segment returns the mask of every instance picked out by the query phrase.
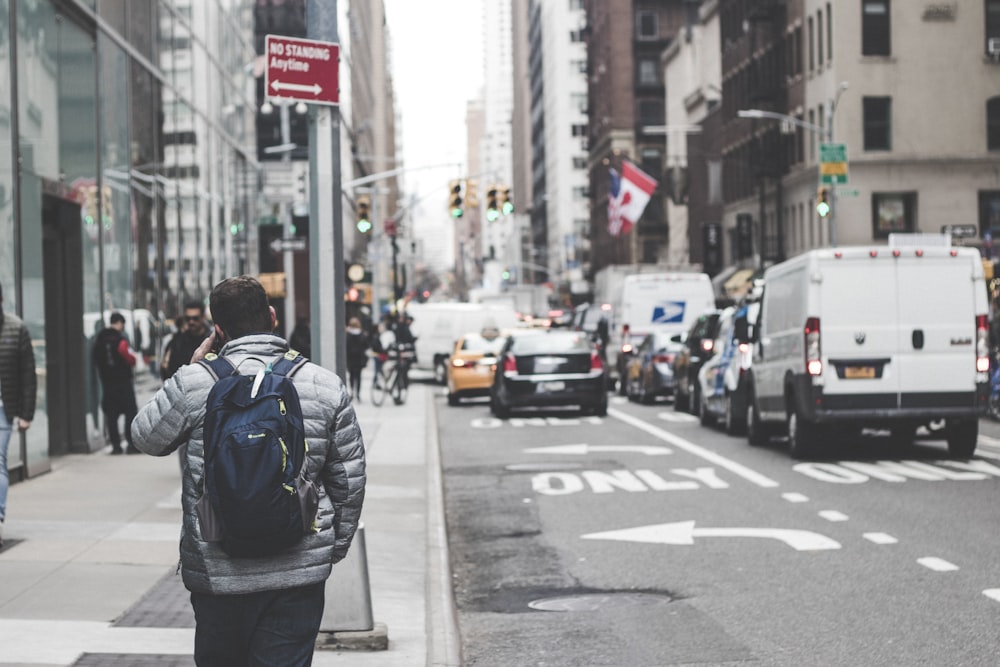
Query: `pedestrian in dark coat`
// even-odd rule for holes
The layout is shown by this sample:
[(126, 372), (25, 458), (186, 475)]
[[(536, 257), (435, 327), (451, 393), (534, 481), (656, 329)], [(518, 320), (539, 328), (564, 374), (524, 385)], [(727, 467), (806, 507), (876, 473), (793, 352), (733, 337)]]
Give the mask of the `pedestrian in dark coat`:
[(125, 325), (125, 318), (120, 312), (113, 312), (109, 319), (109, 326), (98, 333), (91, 353), (93, 366), (97, 371), (102, 387), (102, 399), (101, 404), (112, 449), (112, 454), (122, 454), (121, 437), (118, 427), (118, 417), (125, 415), (125, 435), (128, 453), (139, 453), (132, 443), (131, 427), (137, 411), (133, 377), (133, 370), (137, 361), (123, 332)]
[(353, 400), (361, 403), (361, 375), (368, 361), (368, 351), (370, 344), (367, 334), (358, 318), (353, 317), (348, 321), (346, 347), (346, 362), (349, 379), (349, 385)]
[(15, 429), (20, 433), (28, 429), (34, 416), (36, 405), (37, 381), (34, 357), (30, 334), (21, 319), (12, 314), (4, 313), (2, 288), (0, 288), (0, 547), (2, 547), (3, 525), (5, 519), (9, 481), (7, 454), (10, 440)]
[(172, 337), (165, 354), (166, 367), (163, 371), (161, 378), (165, 381), (175, 374), (180, 367), (187, 365), (198, 346), (211, 334), (212, 330), (206, 321), (205, 312), (205, 304), (201, 301), (190, 301), (185, 304), (183, 319), (178, 332)]

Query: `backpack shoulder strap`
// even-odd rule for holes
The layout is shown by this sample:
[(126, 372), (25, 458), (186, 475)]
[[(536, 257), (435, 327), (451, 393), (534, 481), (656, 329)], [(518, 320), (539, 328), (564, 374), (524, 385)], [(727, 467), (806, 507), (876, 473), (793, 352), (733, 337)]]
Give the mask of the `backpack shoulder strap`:
[(215, 382), (224, 377), (238, 373), (236, 366), (231, 361), (224, 357), (221, 357), (211, 352), (198, 362), (198, 363), (208, 370)]
[(289, 350), (276, 361), (272, 363), (271, 373), (290, 378), (304, 366), (308, 359), (294, 350)]

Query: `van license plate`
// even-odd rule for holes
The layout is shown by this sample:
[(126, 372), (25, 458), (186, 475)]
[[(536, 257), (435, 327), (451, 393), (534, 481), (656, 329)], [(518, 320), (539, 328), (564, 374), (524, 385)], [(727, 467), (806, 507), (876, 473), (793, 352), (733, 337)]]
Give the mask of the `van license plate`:
[(876, 377), (875, 366), (847, 366), (844, 370), (844, 375), (845, 379), (873, 379)]
[(538, 387), (538, 391), (543, 393), (547, 392), (551, 392), (562, 391), (565, 387), (564, 382), (560, 381), (551, 381), (547, 382), (543, 382), (539, 383)]

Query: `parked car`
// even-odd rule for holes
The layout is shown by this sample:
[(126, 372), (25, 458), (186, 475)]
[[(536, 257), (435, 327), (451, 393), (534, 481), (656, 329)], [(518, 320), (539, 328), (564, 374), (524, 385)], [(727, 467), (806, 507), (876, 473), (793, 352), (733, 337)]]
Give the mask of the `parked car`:
[(594, 343), (585, 333), (563, 329), (544, 329), (532, 334), (511, 336), (505, 344), (499, 356), (490, 393), (492, 413), (499, 418), (507, 418), (514, 408), (578, 405), (585, 411), (601, 416), (607, 415), (606, 368)]
[(494, 370), (497, 360), (497, 356), (507, 339), (497, 330), (484, 329), (481, 333), (467, 333), (459, 338), (447, 363), (446, 380), (448, 391), (448, 403), (452, 406), (457, 406), (462, 398), (480, 396), (488, 396), (493, 380)]
[(715, 422), (720, 423), (729, 435), (739, 435), (744, 433), (748, 390), (747, 374), (752, 360), (749, 322), (754, 321), (760, 303), (753, 302), (725, 309), (719, 318), (719, 330), (712, 347), (717, 353), (703, 364), (698, 374), (699, 392), (700, 399), (697, 405), (697, 412), (703, 425), (708, 426)]
[(719, 319), (722, 311), (713, 309), (700, 314), (692, 325), (686, 336), (676, 334), (672, 340), (679, 342), (683, 340), (683, 347), (674, 360), (673, 368), (675, 379), (675, 411), (696, 411), (699, 402), (697, 375), (701, 367), (714, 353), (715, 338), (718, 334)]
[(629, 400), (647, 404), (654, 402), (657, 397), (674, 395), (675, 381), (673, 369), (673, 361), (683, 348), (683, 343), (672, 340), (673, 335), (667, 332), (656, 332), (646, 336), (627, 365), (625, 378), (626, 394)]

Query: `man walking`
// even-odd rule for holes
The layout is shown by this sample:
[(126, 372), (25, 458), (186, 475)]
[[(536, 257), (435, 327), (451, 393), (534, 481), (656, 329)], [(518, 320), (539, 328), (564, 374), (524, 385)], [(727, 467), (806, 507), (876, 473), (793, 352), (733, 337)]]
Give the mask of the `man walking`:
[(37, 378), (30, 335), (24, 324), (18, 317), (4, 312), (2, 286), (0, 286), (0, 548), (3, 542), (3, 524), (5, 519), (9, 481), (7, 462), (8, 447), (14, 427), (23, 432), (28, 429), (34, 416), (36, 404)]
[(355, 533), (363, 503), (366, 477), (364, 443), (349, 396), (339, 376), (312, 363), (305, 363), (291, 376), (301, 407), (308, 450), (304, 467), (308, 479), (318, 487), (319, 504), (312, 531), (296, 543), (270, 556), (243, 558), (228, 555), (220, 542), (208, 541), (212, 526), (200, 522), (197, 505), (204, 492), (206, 402), (216, 379), (200, 361), (211, 350), (217, 336), (222, 345), (219, 355), (230, 362), (239, 374), (261, 377), (290, 351), (287, 341), (273, 334), (277, 318), (260, 283), (250, 276), (242, 276), (224, 280), (211, 291), (210, 306), (215, 326), (211, 335), (196, 349), (189, 366), (182, 367), (140, 412), (133, 425), (133, 437), (141, 450), (155, 456), (165, 456), (184, 443), (188, 444), (183, 479), (183, 526), (180, 544), (183, 582), (190, 591), (196, 621), (195, 660), (198, 665), (310, 665), (324, 605), (325, 582), (334, 564), (346, 556)]
[(177, 333), (173, 335), (164, 355), (165, 367), (160, 370), (164, 382), (176, 373), (180, 367), (189, 363), (193, 354), (200, 344), (210, 335), (211, 331), (205, 318), (205, 304), (200, 301), (188, 301), (184, 307), (184, 314)]
[(113, 312), (109, 319), (109, 326), (98, 333), (91, 353), (93, 365), (97, 370), (102, 387), (102, 397), (101, 404), (112, 449), (111, 454), (122, 454), (121, 437), (118, 425), (119, 416), (125, 415), (125, 436), (128, 454), (139, 453), (133, 444), (131, 432), (132, 422), (137, 412), (133, 373), (137, 360), (123, 332), (125, 325), (125, 318), (120, 312)]

